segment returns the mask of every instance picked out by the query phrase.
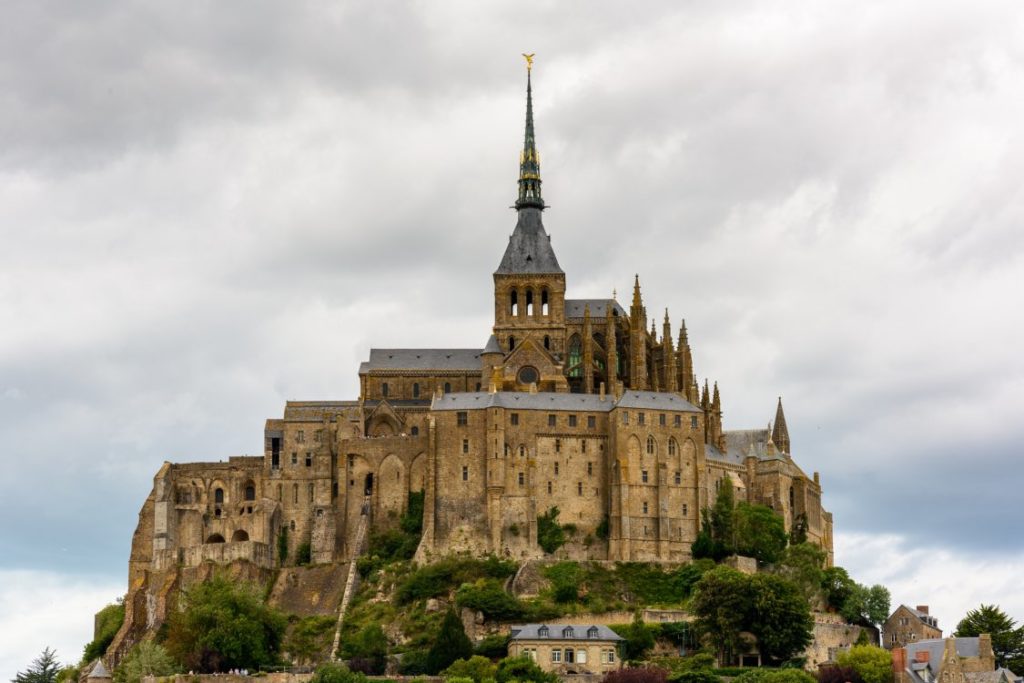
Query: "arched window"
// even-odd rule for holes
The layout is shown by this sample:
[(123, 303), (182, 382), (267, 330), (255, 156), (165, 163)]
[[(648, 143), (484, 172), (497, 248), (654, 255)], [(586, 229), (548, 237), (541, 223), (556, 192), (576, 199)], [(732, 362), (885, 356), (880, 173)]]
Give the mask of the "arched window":
[(648, 436), (646, 445), (647, 453), (650, 454), (654, 454), (656, 449), (655, 441), (653, 436)]
[(419, 383), (413, 383), (412, 391), (413, 397), (414, 398), (419, 398), (420, 392), (420, 390)]
[(550, 350), (550, 336), (546, 335), (545, 335), (543, 341), (545, 350)]
[(386, 383), (382, 383), (382, 387), (381, 391), (383, 396), (386, 397), (389, 395), (389, 388), (388, 383), (384, 382)]
[(510, 301), (509, 312), (511, 316), (518, 316), (518, 296), (517, 291), (513, 289), (510, 293)]
[(210, 536), (206, 539), (205, 543), (210, 544), (220, 543), (224, 543), (225, 541), (224, 537), (220, 534), (215, 533)]
[(444, 385), (444, 391), (446, 394), (451, 392), (451, 385), (449, 382), (445, 382)]
[(675, 439), (671, 438), (668, 445), (668, 452), (671, 457), (677, 454), (677, 443)]
[(296, 525), (294, 520), (291, 520), (290, 525), (290, 529), (291, 531), (295, 531), (296, 529)]
[(254, 501), (256, 497), (256, 491), (255, 486), (251, 483), (246, 485), (244, 493), (244, 497), (246, 501)]
[(244, 542), (249, 540), (249, 534), (244, 530), (240, 529), (236, 530), (232, 536), (232, 542)]
[(521, 457), (525, 457), (525, 446), (520, 444), (519, 449), (519, 456)]
[(534, 305), (533, 294), (532, 290), (527, 290), (526, 295), (526, 316), (534, 316)]
[(791, 486), (789, 490), (790, 507), (793, 508), (795, 505), (795, 495), (794, 488)]
[(224, 492), (222, 488), (216, 488), (214, 494), (214, 500), (215, 504), (224, 504)]
[(419, 427), (414, 425), (411, 429), (411, 435), (414, 436), (418, 436), (419, 434)]
[(568, 356), (569, 376), (575, 378), (583, 377), (582, 358), (582, 346), (580, 337), (575, 335), (570, 339)]
[(548, 292), (545, 288), (541, 293), (541, 315), (546, 317), (549, 313), (549, 297)]
[(514, 336), (509, 335), (509, 351), (511, 352), (515, 347), (515, 340)]

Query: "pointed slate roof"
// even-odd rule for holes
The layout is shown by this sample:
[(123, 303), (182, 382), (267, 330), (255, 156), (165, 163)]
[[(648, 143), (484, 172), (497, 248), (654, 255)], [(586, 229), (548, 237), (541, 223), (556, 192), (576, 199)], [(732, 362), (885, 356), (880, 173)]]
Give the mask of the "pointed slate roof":
[(550, 237), (545, 231), (541, 216), (541, 209), (533, 207), (519, 208), (517, 223), (506, 250), (495, 274), (539, 273), (548, 274), (563, 274), (551, 245)]
[(501, 354), (505, 354), (494, 334), (492, 334), (483, 350), (481, 355), (494, 353)]
[(784, 453), (790, 453), (790, 440), (782, 405), (781, 397), (779, 397), (772, 436), (772, 440), (776, 447)]
[(104, 665), (101, 659), (97, 659), (96, 664), (95, 664), (87, 677), (89, 679), (111, 679), (111, 676)]

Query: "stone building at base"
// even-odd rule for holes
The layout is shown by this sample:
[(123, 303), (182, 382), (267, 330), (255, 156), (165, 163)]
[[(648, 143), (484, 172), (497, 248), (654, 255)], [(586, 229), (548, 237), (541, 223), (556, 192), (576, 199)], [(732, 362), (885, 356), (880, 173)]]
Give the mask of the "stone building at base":
[(720, 387), (699, 384), (685, 322), (674, 332), (666, 309), (660, 330), (648, 313), (637, 276), (628, 308), (615, 299), (568, 299), (567, 283), (542, 220), (544, 209), (532, 111), (532, 85), (528, 76), (524, 146), (520, 156), (516, 224), (493, 276), (493, 326), (481, 332), (482, 346), (445, 349), (374, 348), (359, 369), (359, 396), (351, 400), (287, 401), (282, 416), (265, 421), (263, 454), (215, 463), (163, 464), (140, 514), (130, 559), (129, 618), (117, 643), (130, 642), (129, 631), (161, 622), (161, 601), (185, 568), (240, 561), (265, 571), (289, 564), (308, 546), (313, 564), (353, 560), (359, 523), (365, 515), (375, 530), (397, 524), (412, 495), (423, 492), (424, 516), (419, 560), (455, 552), (490, 553), (521, 560), (546, 556), (538, 543), (538, 525), (558, 508), (558, 523), (574, 529), (558, 556), (576, 559), (685, 562), (700, 527), (701, 512), (722, 485), (734, 487), (736, 500), (768, 505), (782, 517), (788, 530), (798, 525), (832, 558), (832, 516), (821, 505), (822, 488), (817, 471), (810, 476), (792, 459), (790, 439), (780, 398), (769, 428), (725, 430)]

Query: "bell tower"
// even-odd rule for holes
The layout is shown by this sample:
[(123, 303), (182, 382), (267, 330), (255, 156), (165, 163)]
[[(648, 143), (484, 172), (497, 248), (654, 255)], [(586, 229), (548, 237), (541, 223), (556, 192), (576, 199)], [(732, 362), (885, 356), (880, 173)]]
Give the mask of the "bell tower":
[(542, 213), (545, 207), (541, 192), (540, 162), (535, 139), (532, 100), (532, 68), (533, 54), (526, 55), (528, 75), (524, 145), (520, 157), (518, 196), (514, 207), (517, 212), (517, 222), (501, 261), (493, 276), (494, 280), (495, 319), (493, 331), (499, 345), (506, 356), (526, 341), (558, 358), (563, 357), (565, 341), (565, 274), (559, 265), (542, 221)]

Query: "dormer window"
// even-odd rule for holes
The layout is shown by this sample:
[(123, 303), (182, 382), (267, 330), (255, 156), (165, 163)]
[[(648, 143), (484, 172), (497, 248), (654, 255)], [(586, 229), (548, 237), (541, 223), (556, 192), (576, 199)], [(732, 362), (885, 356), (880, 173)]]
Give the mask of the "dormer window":
[(599, 635), (599, 629), (595, 626), (591, 626), (587, 632), (587, 638), (597, 638)]
[(568, 639), (574, 638), (574, 631), (571, 626), (567, 626), (567, 627), (563, 629), (562, 636)]
[(538, 637), (545, 638), (549, 637), (549, 629), (546, 625), (542, 626), (538, 629)]

